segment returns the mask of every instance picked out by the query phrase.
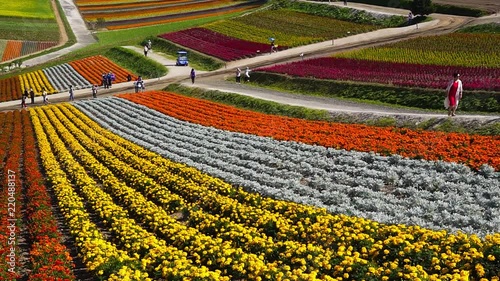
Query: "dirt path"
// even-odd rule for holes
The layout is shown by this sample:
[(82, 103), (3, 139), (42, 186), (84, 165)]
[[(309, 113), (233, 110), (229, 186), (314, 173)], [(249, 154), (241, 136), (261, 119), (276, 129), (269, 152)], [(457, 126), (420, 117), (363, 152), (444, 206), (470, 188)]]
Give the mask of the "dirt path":
[(58, 25), (60, 35), (59, 44), (55, 47), (59, 47), (62, 46), (68, 42), (69, 38), (65, 28), (64, 23), (59, 12), (58, 6), (55, 0), (51, 0), (51, 5), (55, 15), (56, 20)]

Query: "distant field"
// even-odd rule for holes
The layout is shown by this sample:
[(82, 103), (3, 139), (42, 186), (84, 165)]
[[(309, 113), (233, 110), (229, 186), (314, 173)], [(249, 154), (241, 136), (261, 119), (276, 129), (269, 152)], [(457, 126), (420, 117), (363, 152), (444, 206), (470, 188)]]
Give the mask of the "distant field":
[(0, 16), (13, 17), (27, 18), (42, 19), (55, 19), (54, 13), (51, 8), (50, 0), (30, 0), (14, 1), (0, 0)]
[(20, 40), (43, 41), (59, 41), (59, 31), (58, 26), (55, 20), (42, 20), (32, 19), (12, 18), (0, 17), (0, 39)]

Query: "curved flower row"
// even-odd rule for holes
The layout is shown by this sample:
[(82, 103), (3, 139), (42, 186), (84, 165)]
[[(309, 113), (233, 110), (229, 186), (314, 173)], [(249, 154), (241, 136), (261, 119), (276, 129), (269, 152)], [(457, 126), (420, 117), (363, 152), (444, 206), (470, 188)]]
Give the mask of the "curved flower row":
[[(371, 275), (380, 276), (386, 275), (394, 278), (398, 276), (408, 279), (415, 277), (460, 279), (461, 274), (464, 280), (469, 276), (495, 276), (499, 238), (497, 234), (486, 236), (484, 241), (476, 237), (461, 234), (451, 235), (443, 231), (434, 232), (418, 227), (392, 226), (384, 225), (353, 217), (327, 215), (321, 210), (311, 208), (305, 217), (297, 218), (297, 225), (291, 225), (287, 219), (278, 214), (273, 215), (274, 227), (272, 224), (265, 227), (257, 226), (261, 219), (268, 219), (269, 215), (259, 213), (260, 209), (249, 208), (217, 197), (210, 197), (214, 190), (235, 194), (243, 191), (232, 190), (227, 185), (217, 186), (221, 182), (199, 174), (193, 177), (204, 178), (205, 187), (194, 185), (181, 178), (172, 178), (167, 186), (173, 191), (180, 194), (189, 202), (196, 202), (205, 212), (209, 211), (202, 204), (212, 204), (222, 206), (214, 210), (219, 216), (217, 225), (205, 221), (211, 219), (200, 212), (190, 212), (191, 216), (204, 217), (198, 221), (202, 228), (221, 234), (232, 221), (252, 227), (261, 227), (262, 231), (278, 240), (283, 239), (295, 240), (302, 239), (322, 247), (333, 248), (340, 255), (331, 261), (333, 276), (357, 278), (356, 271), (364, 277)], [(95, 134), (95, 141), (99, 143), (97, 147), (108, 147), (114, 145), (101, 140), (102, 136), (110, 137), (109, 142), (114, 142), (118, 146), (125, 147), (133, 154), (139, 154), (146, 159), (147, 152), (141, 151), (140, 147), (128, 144), (102, 130), (94, 133), (90, 132), (86, 133), (90, 137)], [(169, 164), (169, 161), (155, 157), (151, 162), (174, 171), (195, 174), (199, 172), (181, 165)], [(115, 148), (112, 153), (127, 160), (138, 169), (146, 162), (131, 161), (131, 154), (118, 153), (121, 149)], [(157, 176), (153, 176), (158, 168), (144, 167), (159, 183), (163, 174), (167, 180), (172, 177), (160, 168)], [(79, 115), (65, 112), (69, 121), (81, 119), (80, 129), (86, 124), (90, 127), (95, 127)], [(467, 254), (449, 252), (445, 255), (439, 254), (450, 250), (449, 243), (468, 244), (464, 247), (458, 246), (452, 249), (469, 252)], [(416, 267), (408, 264), (417, 256), (422, 258)], [(109, 124), (116, 121), (100, 117), (93, 118)], [(274, 202), (278, 205), (283, 204), (282, 212), (286, 209), (287, 203)], [(252, 195), (258, 205), (262, 201)], [(173, 181), (179, 181), (177, 189)], [(478, 251), (478, 245), (486, 247)], [(317, 260), (325, 258), (320, 255)], [(287, 250), (282, 248), (278, 253)], [(405, 262), (397, 262), (400, 258)], [(138, 113), (132, 113), (136, 118)], [(306, 248), (305, 252), (313, 250)], [(369, 263), (363, 263), (365, 258)], [(297, 262), (302, 262), (298, 257)], [(304, 260), (304, 265), (309, 263)], [(234, 215), (239, 214), (239, 218)]]
[(9, 112), (4, 114), (0, 114), (0, 129), (2, 133), (0, 139), (0, 161), (2, 164), (0, 179), (2, 182), (2, 187), (0, 195), (0, 221), (3, 223), (0, 226), (0, 242), (2, 246), (0, 249), (0, 278), (3, 280), (13, 280), (20, 277), (20, 253), (19, 248), (21, 220), (21, 209), (22, 205), (21, 196), (21, 175), (17, 161), (19, 161), (19, 153), (16, 153), (16, 148), (20, 147), (20, 143), (18, 137), (21, 133), (20, 128), (19, 112)]
[[(26, 41), (12, 40), (8, 40), (4, 43), (5, 47), (0, 49), (1, 60), (2, 62), (15, 59), (19, 57), (23, 56), (37, 52), (56, 46), (58, 42), (40, 41)], [(5, 40), (0, 40), (1, 41)]]
[(228, 106), (174, 94), (157, 91), (144, 93), (139, 95), (127, 94), (119, 96), (133, 102), (138, 103), (179, 119), (226, 130), (272, 137), (279, 140), (298, 141), (303, 143), (320, 145), (340, 149), (374, 152), (388, 155), (393, 154), (399, 154), (405, 157), (463, 163), (477, 169), (486, 163), (499, 171), (500, 168), (500, 136), (479, 136), (460, 133), (448, 133), (392, 128), (384, 128), (353, 124), (342, 124), (319, 121), (311, 121), (270, 115), (233, 108)]
[(20, 82), (18, 77), (10, 77), (8, 78), (0, 79), (0, 102), (12, 100), (20, 98), (22, 93), (20, 85)]
[(22, 41), (12, 40), (8, 40), (5, 48), (3, 52), (1, 62), (6, 61), (14, 59), (20, 57), (22, 52)]
[[(398, 157), (382, 157), (364, 153), (345, 152), (293, 143), (282, 143), (264, 138), (256, 138), (241, 134), (230, 133), (180, 121), (124, 101), (113, 99), (89, 103), (78, 103), (78, 107), (95, 117), (99, 123), (112, 128), (120, 134), (145, 146), (171, 159), (188, 164), (250, 190), (295, 201), (327, 208), (332, 212), (350, 213), (384, 222), (417, 223), (422, 226), (455, 230), (460, 229), (482, 234), (499, 231), (497, 218), (500, 214), (494, 203), (500, 199), (500, 194), (495, 188), (500, 185), (497, 172), (486, 178), (471, 172), (465, 166), (402, 159)], [(484, 206), (490, 206), (491, 217), (484, 217)], [(478, 192), (488, 192), (487, 197), (477, 197)], [(204, 200), (202, 204), (209, 204), (220, 200)], [(215, 205), (206, 209), (218, 209)], [(443, 191), (447, 192), (445, 199)], [(418, 201), (418, 207), (413, 206)]]
[[(92, 207), (93, 211), (102, 219), (104, 224), (108, 225), (111, 231), (116, 237), (117, 243), (132, 255), (139, 259), (142, 267), (150, 273), (156, 272), (165, 278), (181, 278), (186, 277), (197, 278), (205, 275), (208, 280), (227, 280), (216, 272), (211, 272), (205, 267), (195, 267), (187, 257), (186, 253), (166, 244), (164, 240), (157, 238), (136, 223), (129, 215), (129, 211), (115, 204), (112, 197), (120, 196), (123, 204), (132, 204), (130, 211), (135, 211), (136, 208), (142, 208), (142, 212), (148, 212), (144, 219), (149, 220), (157, 224), (168, 219), (174, 220), (168, 216), (160, 217), (161, 213), (156, 214), (157, 209), (151, 209), (153, 204), (147, 204), (132, 190), (115, 178), (111, 172), (103, 166), (89, 153), (83, 148), (69, 131), (61, 124), (59, 120), (48, 107), (44, 111), (38, 110), (40, 115), (46, 120), (49, 138), (59, 149), (56, 153), (57, 157), (69, 175), (76, 184), (83, 195)], [(85, 173), (86, 168), (101, 181), (103, 189), (97, 188), (97, 183)], [(72, 154), (63, 146), (68, 145), (71, 151), (75, 152), (75, 158), (81, 161), (82, 165), (74, 159)], [(147, 272), (141, 275), (147, 277)], [(111, 194), (106, 193), (104, 189)]]
[(96, 226), (91, 220), (85, 209), (83, 201), (73, 189), (70, 181), (58, 161), (53, 154), (55, 150), (61, 150), (60, 144), (54, 146), (54, 151), (46, 135), (54, 132), (44, 132), (44, 127), (41, 122), (46, 123), (50, 122), (38, 111), (30, 110), (31, 118), (38, 143), (42, 163), (47, 174), (47, 179), (56, 193), (59, 207), (65, 218), (70, 229), (70, 233), (75, 239), (75, 244), (79, 251), (83, 261), (88, 270), (95, 272), (100, 275), (105, 275), (110, 274), (117, 268), (127, 267), (127, 265), (133, 265), (135, 259), (129, 256), (126, 252), (117, 249), (115, 245), (107, 241)]
[(419, 87), (428, 88), (445, 89), (453, 72), (459, 72), (464, 78), (465, 86), (465, 90), (485, 90), (500, 91), (500, 68), (468, 67), (440, 66), (417, 64), (403, 63), (381, 62), (355, 59), (335, 58), (325, 57), (261, 68), (256, 70), (268, 72), (273, 72), (302, 77), (313, 77), (323, 79), (333, 79), (337, 80), (371, 82), (409, 87)]
[(18, 123), (22, 126), (23, 141), (19, 140), (23, 147), (23, 156), (18, 155), (16, 159), (22, 159), (22, 165), (27, 197), (26, 206), (26, 212), (28, 219), (27, 227), (30, 237), (33, 242), (29, 254), (31, 265), (31, 270), (28, 277), (29, 280), (48, 280), (52, 278), (61, 278), (64, 280), (76, 280), (72, 271), (74, 267), (67, 248), (61, 242), (62, 237), (57, 228), (56, 220), (51, 211), (51, 200), (45, 187), (41, 182), (43, 182), (43, 177), (39, 169), (36, 152), (34, 134), (32, 124), (29, 115), (26, 111), (22, 111), (21, 118)]

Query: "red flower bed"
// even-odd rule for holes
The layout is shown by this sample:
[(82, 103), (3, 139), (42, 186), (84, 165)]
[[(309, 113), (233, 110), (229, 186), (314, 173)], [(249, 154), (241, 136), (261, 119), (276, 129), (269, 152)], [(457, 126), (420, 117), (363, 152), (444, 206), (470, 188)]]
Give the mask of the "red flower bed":
[[(158, 36), (181, 45), (194, 50), (228, 61), (240, 59), (246, 57), (251, 57), (263, 52), (269, 52), (270, 48), (270, 45), (237, 39), (203, 28), (193, 28), (165, 34)], [(278, 46), (281, 50), (287, 48), (283, 46)]]
[(468, 67), (443, 66), (399, 63), (381, 62), (365, 60), (325, 57), (278, 65), (257, 69), (261, 71), (280, 73), (302, 77), (313, 77), (323, 79), (345, 80), (391, 84), (406, 87), (415, 87), (445, 89), (454, 72), (459, 72), (464, 82), (464, 90), (487, 90), (500, 91), (500, 68)]
[[(100, 85), (102, 81), (102, 73), (114, 72), (116, 79), (113, 83), (119, 83), (127, 81), (127, 75), (130, 73), (128, 72), (105, 57), (100, 55), (96, 55), (98, 56), (94, 56), (70, 62), (69, 64), (88, 81), (94, 84)], [(134, 79), (136, 78), (133, 74), (132, 77)]]
[(0, 79), (0, 102), (13, 100), (18, 99), (20, 99), (22, 94), (20, 85), (19, 76), (15, 76), (13, 77), (2, 79)]
[(203, 100), (183, 96), (172, 93), (153, 91), (140, 94), (125, 94), (119, 96), (133, 102), (138, 103), (179, 119), (207, 126), (211, 126), (221, 129), (270, 137), (280, 140), (295, 141), (340, 149), (363, 151), (372, 151), (386, 155), (397, 154), (412, 158), (421, 158), (429, 160), (440, 160), (463, 163), (478, 169), (482, 164), (489, 164), (499, 171), (500, 167), (500, 136), (481, 136), (457, 133), (450, 133), (426, 131), (420, 131), (387, 127), (383, 128), (356, 124), (343, 124), (321, 121), (312, 121), (264, 114), (240, 109)]

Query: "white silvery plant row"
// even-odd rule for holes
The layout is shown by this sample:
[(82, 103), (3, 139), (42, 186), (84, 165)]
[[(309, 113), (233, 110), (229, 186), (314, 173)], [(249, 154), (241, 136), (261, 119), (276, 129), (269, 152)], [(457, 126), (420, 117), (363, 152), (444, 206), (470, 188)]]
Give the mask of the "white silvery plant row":
[(434, 229), (446, 229), (453, 232), (459, 230), (480, 235), (500, 231), (500, 174), (487, 165), (478, 173), (461, 164), (433, 161), (407, 159), (397, 155), (387, 157), (371, 153), (340, 150), (288, 141), (278, 141), (271, 138), (226, 131), (182, 121), (124, 99), (109, 98), (75, 103), (76, 107), (104, 127), (117, 134), (174, 161), (185, 163), (233, 184), (263, 195), (326, 208), (333, 213), (340, 213), (368, 218), (385, 223), (395, 223), (414, 224)]
[(92, 86), (90, 82), (88, 81), (75, 70), (70, 64), (64, 63), (65, 64), (58, 65), (43, 69), (44, 74), (46, 75), (49, 81), (54, 87), (58, 92), (69, 91), (69, 86), (72, 85), (74, 89), (83, 88), (88, 88)]

